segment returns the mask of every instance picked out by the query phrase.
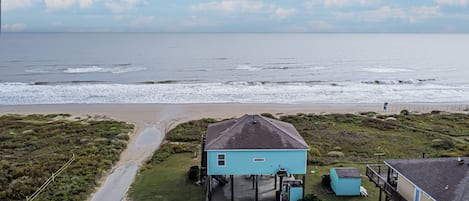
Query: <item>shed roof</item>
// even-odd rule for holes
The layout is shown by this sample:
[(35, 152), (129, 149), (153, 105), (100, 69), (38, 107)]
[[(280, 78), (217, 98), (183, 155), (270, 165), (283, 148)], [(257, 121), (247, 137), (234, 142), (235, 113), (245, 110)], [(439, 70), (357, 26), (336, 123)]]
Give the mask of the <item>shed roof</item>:
[(208, 125), (205, 150), (245, 149), (308, 149), (310, 148), (292, 124), (265, 117), (258, 115), (245, 115), (240, 118), (228, 120)]
[(361, 178), (361, 175), (358, 169), (356, 168), (348, 167), (350, 168), (334, 168), (339, 178)]
[(407, 178), (425, 192), (438, 201), (465, 201), (469, 200), (469, 164), (468, 166), (469, 157), (463, 157), (464, 164), (459, 163), (458, 158), (442, 158), (420, 159), (412, 159), (390, 160), (385, 161), (389, 166)]

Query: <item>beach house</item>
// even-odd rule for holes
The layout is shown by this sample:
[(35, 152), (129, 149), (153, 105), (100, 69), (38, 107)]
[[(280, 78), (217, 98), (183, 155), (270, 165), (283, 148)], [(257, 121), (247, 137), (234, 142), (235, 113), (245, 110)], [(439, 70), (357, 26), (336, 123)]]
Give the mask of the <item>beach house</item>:
[(469, 157), (461, 158), (433, 158), (388, 160), (384, 161), (384, 165), (371, 165), (367, 166), (366, 174), (372, 182), (376, 184), (380, 189), (380, 198), (384, 191), (386, 200), (401, 201), (401, 200), (412, 201), (469, 201), (469, 165), (468, 163)]
[[(307, 153), (309, 149), (308, 145), (297, 131), (294, 126), (288, 123), (258, 115), (245, 115), (240, 118), (227, 120), (209, 125), (207, 131), (203, 145), (204, 155), (202, 161), (202, 169), (206, 168), (209, 184), (212, 180), (211, 177), (222, 175), (230, 176), (231, 180), (231, 191), (233, 200), (233, 175), (253, 175), (255, 180), (260, 175), (275, 175), (275, 179), (280, 178), (280, 184), (283, 177), (287, 175), (303, 175), (302, 183), (304, 184), (307, 164)], [(256, 184), (255, 200), (258, 200), (257, 181)]]

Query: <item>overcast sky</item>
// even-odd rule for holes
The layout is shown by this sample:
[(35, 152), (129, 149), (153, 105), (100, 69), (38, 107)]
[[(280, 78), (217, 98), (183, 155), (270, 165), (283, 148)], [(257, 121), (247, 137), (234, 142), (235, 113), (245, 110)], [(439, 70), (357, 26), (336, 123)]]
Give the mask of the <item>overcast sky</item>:
[(2, 0), (2, 31), (29, 32), (185, 32), (469, 32), (469, 0), (269, 0), (117, 0)]

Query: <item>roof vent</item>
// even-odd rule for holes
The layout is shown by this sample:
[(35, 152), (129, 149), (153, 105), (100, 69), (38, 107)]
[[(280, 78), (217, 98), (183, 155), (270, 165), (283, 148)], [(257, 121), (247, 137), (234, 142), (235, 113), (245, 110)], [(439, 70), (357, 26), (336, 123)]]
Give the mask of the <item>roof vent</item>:
[(252, 121), (253, 124), (257, 124), (257, 121), (255, 120)]
[(459, 163), (459, 165), (463, 165), (464, 163), (464, 159), (460, 158), (462, 157), (457, 157), (459, 158), (457, 159)]

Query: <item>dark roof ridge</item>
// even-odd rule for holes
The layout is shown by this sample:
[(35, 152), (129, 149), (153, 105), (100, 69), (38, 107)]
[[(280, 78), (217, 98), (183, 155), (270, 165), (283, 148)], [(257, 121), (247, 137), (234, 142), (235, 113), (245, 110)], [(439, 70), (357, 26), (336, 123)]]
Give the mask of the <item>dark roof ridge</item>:
[(308, 146), (304, 141), (305, 140), (301, 141), (300, 141), (296, 138), (292, 136), (291, 135), (291, 134), (287, 132), (282, 128), (277, 125), (277, 124), (270, 121), (271, 120), (277, 121), (281, 123), (286, 123), (284, 122), (273, 119), (268, 118), (261, 115), (256, 115), (258, 116), (265, 121), (266, 121), (271, 125), (278, 129), (283, 133), (285, 134), (291, 139), (295, 141), (299, 142), (309, 148), (309, 144)]
[(235, 123), (228, 128), (220, 132), (220, 135), (219, 135), (209, 143), (206, 146), (208, 147), (213, 144), (214, 144), (220, 140), (226, 133), (224, 132), (230, 130), (240, 124), (241, 121), (239, 121), (247, 116), (250, 116), (247, 114), (244, 115), (238, 118), (232, 119), (231, 120), (231, 121), (235, 121)]

